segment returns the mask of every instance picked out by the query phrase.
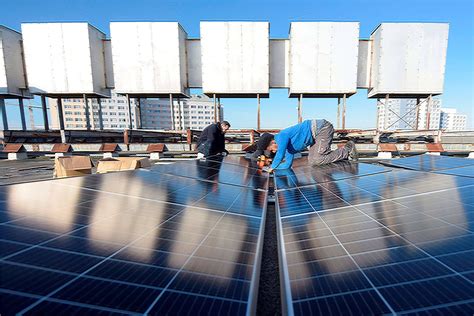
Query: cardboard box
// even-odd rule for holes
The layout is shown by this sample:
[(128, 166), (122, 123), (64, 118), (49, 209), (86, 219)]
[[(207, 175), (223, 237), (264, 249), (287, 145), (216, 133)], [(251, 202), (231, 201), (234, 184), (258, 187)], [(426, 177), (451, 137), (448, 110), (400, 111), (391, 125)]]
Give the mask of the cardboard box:
[(97, 168), (97, 173), (103, 173), (119, 171), (132, 170), (151, 166), (149, 159), (145, 157), (120, 157), (118, 158), (110, 158), (99, 160)]
[(60, 178), (65, 177), (81, 176), (93, 173), (92, 172), (93, 164), (89, 156), (66, 156), (64, 157), (59, 157), (55, 159), (54, 177)]

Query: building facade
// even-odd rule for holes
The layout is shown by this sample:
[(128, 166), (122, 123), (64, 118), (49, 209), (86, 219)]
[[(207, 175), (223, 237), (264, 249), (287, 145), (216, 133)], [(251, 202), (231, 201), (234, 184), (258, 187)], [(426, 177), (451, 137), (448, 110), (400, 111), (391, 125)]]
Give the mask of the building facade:
[[(101, 99), (103, 129), (124, 129), (129, 128), (130, 121), (126, 96), (119, 95), (113, 92), (111, 99)], [(62, 100), (64, 123), (65, 129), (87, 129), (86, 123), (87, 121), (85, 103), (83, 98), (70, 98)], [(99, 114), (99, 105), (96, 98), (88, 98), (90, 129), (100, 129)], [(54, 129), (59, 129), (59, 120), (57, 99), (50, 98), (48, 101), (51, 115), (51, 127)], [(137, 129), (139, 117), (136, 104), (136, 100), (130, 98), (132, 122), (132, 127)]]
[(441, 108), (441, 116), (440, 129), (448, 131), (462, 131), (467, 129), (467, 115), (458, 113), (456, 109), (452, 108)]
[[(151, 99), (140, 99), (141, 121), (141, 128), (146, 129), (171, 130), (173, 129), (178, 130), (186, 129), (201, 130), (210, 124), (214, 123), (214, 100), (204, 95), (193, 95), (188, 99), (173, 100), (173, 115), (171, 112), (170, 100), (165, 98)], [(221, 104), (218, 121), (222, 121), (224, 116), (224, 110)]]
[[(214, 100), (204, 95), (193, 95), (188, 99), (173, 100), (173, 116), (171, 110), (170, 101), (166, 98), (158, 98), (140, 99), (138, 103), (134, 98), (130, 98), (132, 122), (132, 128), (138, 128), (154, 130), (179, 130), (186, 129), (201, 130), (210, 124), (214, 123)], [(126, 97), (113, 92), (111, 99), (101, 99), (103, 129), (116, 129), (121, 130), (129, 128), (129, 115)], [(87, 121), (85, 103), (83, 98), (69, 98), (67, 99), (62, 99), (64, 123), (65, 129), (87, 129)], [(99, 112), (99, 105), (96, 98), (90, 98), (88, 101), (90, 128), (94, 130), (100, 129)], [(55, 129), (59, 129), (59, 120), (57, 99), (48, 99), (51, 115), (51, 128)], [(219, 121), (223, 120), (223, 106), (219, 112)]]
[(384, 99), (378, 102), (378, 130), (395, 130), (414, 129), (416, 128), (417, 114), (418, 112), (418, 129), (438, 129), (440, 125), (441, 110), (441, 100), (433, 97), (429, 111), (427, 114), (428, 100), (420, 100), (421, 104), (418, 111), (416, 109), (417, 103), (417, 99), (389, 99), (387, 106)]

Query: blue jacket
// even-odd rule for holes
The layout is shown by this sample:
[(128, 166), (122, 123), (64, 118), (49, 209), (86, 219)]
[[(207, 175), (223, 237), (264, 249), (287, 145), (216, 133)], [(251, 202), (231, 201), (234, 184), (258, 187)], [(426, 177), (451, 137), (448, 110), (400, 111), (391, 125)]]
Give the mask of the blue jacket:
[[(293, 162), (294, 154), (302, 151), (309, 146), (313, 146), (314, 142), (311, 130), (312, 120), (306, 120), (301, 123), (287, 128), (283, 130), (275, 136), (275, 140), (278, 146), (278, 149), (272, 163), (271, 168), (276, 169), (286, 169), (291, 168)], [(318, 127), (323, 123), (317, 120)]]

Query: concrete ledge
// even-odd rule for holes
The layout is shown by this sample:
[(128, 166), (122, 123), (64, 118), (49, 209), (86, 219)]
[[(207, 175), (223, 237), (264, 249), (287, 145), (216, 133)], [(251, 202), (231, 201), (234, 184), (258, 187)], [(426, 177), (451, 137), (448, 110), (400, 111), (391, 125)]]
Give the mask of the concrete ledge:
[(392, 152), (388, 152), (382, 151), (380, 152), (378, 152), (377, 158), (380, 159), (392, 159)]

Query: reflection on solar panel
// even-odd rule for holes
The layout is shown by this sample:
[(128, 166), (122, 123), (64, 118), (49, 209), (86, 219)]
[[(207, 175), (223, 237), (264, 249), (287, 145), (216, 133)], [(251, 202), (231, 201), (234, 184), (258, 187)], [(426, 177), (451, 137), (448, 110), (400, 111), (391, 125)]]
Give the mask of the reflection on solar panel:
[[(474, 179), (469, 178), (414, 171), (392, 170), (394, 171), (335, 181), (325, 181), (319, 184), (276, 191), (277, 211), (280, 220), (278, 230), (281, 253), (283, 292), (283, 303), (288, 314), (305, 315), (313, 314), (358, 315), (393, 313), (473, 315), (474, 306)], [(447, 168), (462, 165), (456, 158), (452, 163), (436, 163)]]
[(216, 157), (205, 160), (195, 160), (153, 168), (152, 171), (166, 174), (196, 178), (201, 180), (247, 187), (254, 189), (258, 189), (266, 191), (268, 188), (268, 177), (255, 167), (250, 160), (247, 160), (243, 157), (227, 156), (224, 163)]
[(474, 165), (471, 165), (473, 166), (455, 168), (451, 169), (442, 170), (440, 171), (435, 171), (438, 173), (454, 175), (468, 177), (474, 177)]
[(306, 158), (300, 160), (303, 162), (301, 167), (295, 167), (294, 169), (278, 170), (275, 173), (275, 183), (276, 189), (280, 190), (298, 187), (308, 186), (313, 184), (329, 182), (343, 179), (354, 178), (372, 174), (387, 172), (391, 169), (365, 163), (357, 163), (346, 161), (342, 161), (314, 168), (310, 166), (306, 166)]
[(384, 164), (390, 166), (400, 167), (408, 169), (423, 171), (430, 171), (448, 169), (461, 167), (466, 166), (474, 166), (474, 159), (457, 158), (453, 157), (441, 156), (425, 154), (421, 155), (404, 158), (387, 160), (388, 161), (380, 161)]
[(2, 279), (0, 292), (2, 296), (0, 314), (80, 314), (103, 313), (132, 314), (194, 314), (201, 311), (211, 314), (244, 314), (255, 310), (261, 248), (262, 222), (265, 217), (267, 190), (252, 190), (252, 181), (259, 189), (267, 187), (268, 177), (245, 165), (226, 163), (227, 159), (206, 167), (195, 166), (195, 161), (181, 162), (173, 165), (176, 170), (182, 170), (188, 177), (158, 172), (157, 168), (110, 174), (15, 185), (2, 188), (0, 192), (1, 267)]

